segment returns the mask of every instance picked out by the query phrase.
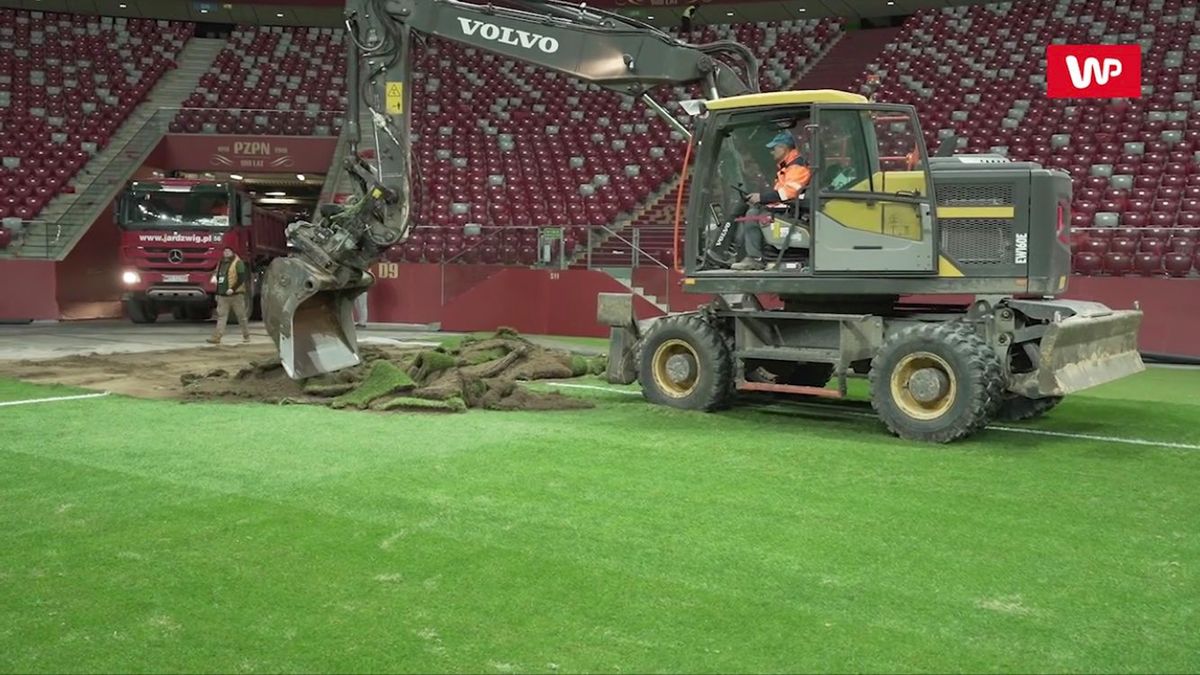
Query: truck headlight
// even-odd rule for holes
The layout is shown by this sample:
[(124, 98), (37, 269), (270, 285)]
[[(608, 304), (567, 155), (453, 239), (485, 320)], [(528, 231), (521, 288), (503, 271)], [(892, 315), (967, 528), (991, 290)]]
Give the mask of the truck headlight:
[(214, 286), (217, 282), (217, 277), (214, 273), (210, 278), (210, 284), (214, 284)]
[(140, 283), (141, 279), (139, 274), (134, 271), (125, 271), (122, 275), (122, 280), (124, 284), (131, 285)]

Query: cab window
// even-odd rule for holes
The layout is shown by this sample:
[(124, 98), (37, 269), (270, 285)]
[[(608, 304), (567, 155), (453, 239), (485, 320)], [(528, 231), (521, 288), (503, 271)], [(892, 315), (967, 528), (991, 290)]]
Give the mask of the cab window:
[(862, 191), (873, 192), (876, 188), (873, 183), (874, 171), (868, 149), (868, 144), (861, 117), (864, 113), (857, 110), (832, 110), (822, 112), (818, 135), (821, 146), (821, 166), (817, 174), (822, 191)]

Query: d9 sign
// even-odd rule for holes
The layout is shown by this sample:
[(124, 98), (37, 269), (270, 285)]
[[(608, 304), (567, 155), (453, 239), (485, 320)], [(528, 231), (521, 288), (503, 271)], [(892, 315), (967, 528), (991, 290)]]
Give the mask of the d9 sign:
[(1051, 98), (1136, 98), (1141, 96), (1141, 47), (1137, 45), (1048, 45), (1047, 50), (1047, 95)]

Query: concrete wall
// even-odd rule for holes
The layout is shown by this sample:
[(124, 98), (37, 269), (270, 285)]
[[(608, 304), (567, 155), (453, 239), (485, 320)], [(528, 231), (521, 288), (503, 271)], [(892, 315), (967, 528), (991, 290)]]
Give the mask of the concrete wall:
[(0, 321), (53, 320), (59, 318), (56, 296), (56, 281), (55, 262), (45, 261), (1, 260), (0, 268)]
[[(484, 331), (506, 326), (530, 333), (588, 336), (606, 336), (609, 329), (596, 323), (596, 298), (600, 292), (627, 293), (627, 288), (605, 273), (588, 270), (541, 270), (492, 266), (472, 266), (382, 263), (373, 268), (378, 280), (369, 294), (369, 317), (372, 322), (440, 324), (445, 331)], [(640, 319), (662, 313), (643, 298), (634, 305)]]

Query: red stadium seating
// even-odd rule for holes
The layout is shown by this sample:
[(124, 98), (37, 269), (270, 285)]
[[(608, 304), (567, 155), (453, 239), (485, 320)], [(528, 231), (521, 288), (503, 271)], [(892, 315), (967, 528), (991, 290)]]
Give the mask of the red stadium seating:
[(1185, 277), (1189, 276), (1192, 265), (1191, 256), (1185, 253), (1171, 252), (1164, 255), (1164, 267), (1167, 274), (1172, 277)]
[[(587, 243), (587, 227), (612, 227), (617, 218), (637, 215), (650, 195), (670, 184), (683, 158), (683, 138), (640, 102), (543, 69), (433, 38), (416, 54), (413, 117), (418, 171), (423, 179), (416, 219), (419, 233), (441, 232), (441, 239), (426, 238), (419, 257), (427, 261), (534, 263), (538, 258), (538, 228), (563, 227), (567, 256), (579, 255)], [(688, 39), (708, 41), (735, 37), (764, 58), (767, 89), (790, 85), (793, 67), (830, 44), (839, 30), (839, 21), (827, 20), (705, 26)], [(479, 240), (452, 243), (450, 236), (461, 237), (465, 225), (474, 223), (483, 228)], [(695, 97), (700, 92), (678, 89), (659, 98)], [(669, 259), (669, 240), (654, 244), (660, 259)], [(603, 251), (595, 250), (594, 264), (603, 264)]]
[(71, 191), (70, 180), (94, 153), (106, 147), (113, 134), (137, 105), (143, 101), (160, 76), (175, 65), (174, 60), (193, 28), (189, 23), (0, 9), (0, 159), (0, 218), (33, 219), (59, 191)]
[(217, 57), (195, 91), (183, 103), (184, 108), (172, 123), (171, 131), (179, 133), (219, 133), (309, 135), (335, 135), (339, 133), (346, 104), (345, 86), (346, 66), (344, 31), (340, 29), (242, 25), (234, 30), (225, 49)]
[(1123, 252), (1109, 252), (1103, 256), (1103, 267), (1104, 271), (1113, 276), (1122, 276), (1133, 270), (1133, 259), (1131, 254)]
[(1089, 275), (1094, 275), (1099, 274), (1102, 269), (1103, 263), (1103, 259), (1100, 254), (1088, 251), (1082, 251), (1074, 255), (1073, 269), (1080, 274)]
[(1151, 276), (1163, 274), (1164, 270), (1163, 265), (1163, 259), (1161, 254), (1150, 252), (1139, 252), (1134, 255), (1134, 259), (1133, 268), (1140, 274), (1144, 276)]
[[(1118, 213), (1123, 226), (1134, 228), (1200, 228), (1200, 168), (1195, 155), (1200, 149), (1200, 104), (1192, 102), (1197, 86), (1195, 73), (1200, 63), (1200, 40), (1193, 37), (1197, 6), (1194, 0), (1172, 1), (1036, 0), (918, 11), (853, 86), (879, 100), (911, 103), (918, 108), (930, 148), (936, 145), (939, 135), (957, 135), (965, 152), (1006, 151), (1010, 158), (1035, 161), (1072, 173), (1076, 187), (1071, 227), (1090, 228), (1094, 212)], [(1145, 94), (1139, 99), (1050, 99), (1045, 96), (1045, 45), (1049, 43), (1140, 43), (1144, 44), (1142, 70)], [(1124, 273), (1124, 257), (1105, 257), (1107, 273)], [(1088, 266), (1084, 273), (1098, 272), (1090, 257), (1074, 257)], [(1141, 252), (1162, 253), (1152, 244), (1141, 243)], [(1076, 247), (1081, 253), (1099, 246), (1080, 242)], [(1125, 242), (1115, 242), (1114, 252), (1127, 252)]]

